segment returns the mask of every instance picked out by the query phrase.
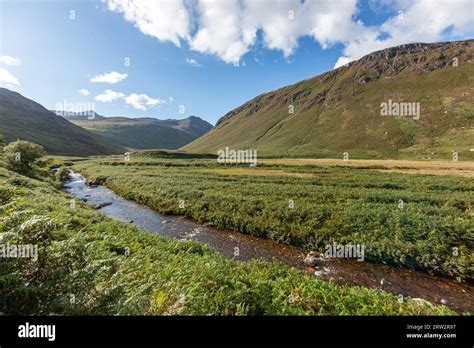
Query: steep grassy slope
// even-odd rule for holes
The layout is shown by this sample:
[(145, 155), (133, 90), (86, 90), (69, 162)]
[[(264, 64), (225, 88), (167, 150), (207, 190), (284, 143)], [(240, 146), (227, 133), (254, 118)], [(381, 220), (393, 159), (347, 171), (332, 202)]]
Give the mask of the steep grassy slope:
[(116, 154), (121, 152), (125, 149), (109, 143), (100, 137), (87, 131), (71, 123), (65, 119), (49, 111), (39, 104), (16, 93), (4, 88), (0, 88), (0, 133), (4, 138), (6, 142), (13, 141), (19, 139), (30, 141), (42, 145), (49, 154), (62, 155), (77, 155), (84, 156), (93, 155)]
[[(340, 157), (344, 151), (352, 157), (439, 159), (452, 157), (452, 151), (458, 152), (460, 160), (474, 159), (474, 132), (472, 125), (474, 112), (474, 40), (458, 42), (404, 45), (372, 53), (353, 63), (286, 87), (259, 96), (226, 114), (208, 134), (185, 146), (183, 150), (194, 152), (213, 152), (226, 146), (238, 149), (253, 148), (258, 149), (260, 155)], [(420, 117), (417, 121), (411, 117), (381, 116), (381, 104), (390, 101), (420, 103)], [(292, 105), (295, 113), (289, 113)]]
[(181, 120), (160, 120), (152, 118), (139, 118), (135, 119), (123, 117), (115, 117), (90, 120), (84, 119), (71, 121), (75, 124), (99, 135), (107, 139), (114, 144), (134, 149), (152, 149), (156, 148), (167, 149), (176, 149), (196, 139), (204, 134), (212, 128), (212, 125), (195, 116), (191, 116)]

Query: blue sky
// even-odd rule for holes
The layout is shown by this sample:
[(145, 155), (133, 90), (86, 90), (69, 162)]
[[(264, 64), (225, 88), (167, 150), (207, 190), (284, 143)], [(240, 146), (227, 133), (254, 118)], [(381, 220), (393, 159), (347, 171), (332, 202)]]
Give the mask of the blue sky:
[(224, 114), (259, 94), (290, 84), (331, 69), (375, 50), (407, 42), (473, 38), (473, 14), (471, 1), (398, 1), (370, 1), (340, 0), (339, 4), (330, 5), (338, 1), (318, 0), (311, 1), (281, 0), (261, 6), (267, 0), (222, 0), (223, 6), (204, 1), (163, 0), (151, 5), (138, 1), (134, 8), (121, 0), (99, 1), (18, 1), (0, 0), (0, 85), (16, 91), (50, 109), (66, 102), (75, 104), (90, 103), (97, 113), (107, 116), (178, 118), (196, 115), (214, 124)]

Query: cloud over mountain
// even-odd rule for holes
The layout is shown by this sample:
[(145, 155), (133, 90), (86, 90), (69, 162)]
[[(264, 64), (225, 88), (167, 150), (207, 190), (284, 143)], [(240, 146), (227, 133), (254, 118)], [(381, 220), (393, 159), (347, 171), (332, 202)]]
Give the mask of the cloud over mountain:
[(2, 82), (8, 85), (14, 85), (19, 86), (20, 84), (17, 78), (7, 70), (3, 68), (0, 68), (0, 82)]
[(123, 93), (114, 91), (112, 90), (105, 90), (103, 94), (97, 95), (95, 98), (96, 101), (103, 102), (111, 102), (117, 99), (122, 98), (125, 96)]
[(168, 103), (168, 100), (162, 99), (156, 99), (152, 98), (145, 94), (141, 94), (133, 93), (131, 94), (125, 98), (125, 103), (130, 105), (135, 108), (138, 109), (145, 111), (147, 110), (147, 107), (152, 107), (157, 105), (164, 104)]
[(443, 39), (448, 31), (453, 35), (461, 35), (471, 32), (473, 24), (471, 0), (458, 0), (444, 3), (442, 12), (428, 0), (399, 1), (387, 1), (380, 3), (392, 6), (396, 14), (379, 25), (366, 25), (360, 20), (356, 19), (360, 5), (357, 0), (309, 0), (303, 2), (299, 0), (221, 0), (217, 1), (199, 0), (192, 2), (181, 0), (172, 1), (114, 0), (107, 0), (108, 10), (123, 13), (124, 19), (134, 24), (143, 33), (163, 41), (169, 41), (180, 47), (184, 40), (193, 51), (215, 55), (227, 63), (237, 63), (255, 45), (261, 42), (266, 48), (279, 50), (288, 58), (298, 47), (298, 39), (304, 36), (314, 38), (324, 49), (338, 43), (344, 45), (343, 55), (337, 60), (336, 67), (354, 60), (372, 51), (403, 43), (419, 41), (431, 42)]

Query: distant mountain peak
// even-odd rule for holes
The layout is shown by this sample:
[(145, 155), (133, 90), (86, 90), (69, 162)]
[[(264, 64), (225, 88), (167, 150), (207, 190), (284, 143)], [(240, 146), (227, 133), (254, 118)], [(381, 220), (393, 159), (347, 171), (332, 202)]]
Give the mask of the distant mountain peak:
[(106, 138), (111, 142), (117, 145), (133, 149), (176, 149), (194, 140), (208, 132), (212, 128), (211, 124), (196, 116), (190, 116), (183, 119), (172, 119), (162, 120), (157, 118), (147, 117), (134, 118), (122, 117), (105, 117), (94, 119), (80, 118), (65, 116), (75, 124), (97, 134)]

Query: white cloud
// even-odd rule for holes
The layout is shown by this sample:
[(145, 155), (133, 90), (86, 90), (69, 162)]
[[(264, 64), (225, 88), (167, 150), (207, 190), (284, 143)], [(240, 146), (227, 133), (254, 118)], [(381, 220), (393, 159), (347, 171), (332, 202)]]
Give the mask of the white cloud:
[(147, 110), (147, 106), (151, 107), (162, 104), (166, 104), (173, 101), (173, 98), (163, 99), (156, 99), (152, 98), (145, 94), (139, 94), (133, 93), (131, 94), (125, 98), (125, 103), (130, 105), (135, 108), (138, 109), (145, 111)]
[(186, 63), (192, 66), (197, 67), (202, 67), (203, 65), (202, 66), (199, 62), (194, 59), (190, 58), (186, 58)]
[[(351, 19), (356, 10), (357, 0), (317, 0), (302, 2), (298, 0), (199, 0), (194, 3), (188, 1), (185, 7), (182, 0), (154, 2), (152, 7), (149, 1), (137, 0), (108, 0), (108, 9), (123, 12), (126, 20), (134, 23), (143, 33), (154, 36), (162, 40), (168, 40), (179, 46), (181, 40), (187, 41), (192, 50), (203, 53), (214, 54), (227, 63), (238, 63), (241, 59), (257, 42), (258, 32), (262, 33), (264, 44), (267, 48), (281, 50), (286, 58), (292, 54), (298, 46), (298, 39), (303, 36), (311, 36), (324, 46), (349, 38), (360, 25)], [(176, 24), (167, 27), (158, 19), (165, 13), (172, 18), (184, 17), (185, 21), (176, 21), (181, 25), (177, 31)]]
[(168, 104), (173, 102), (175, 100), (171, 97), (164, 99), (156, 98), (152, 98), (145, 94), (141, 94), (133, 93), (127, 96), (123, 93), (107, 89), (104, 93), (96, 96), (94, 100), (101, 102), (111, 102), (119, 99), (123, 99), (126, 104), (130, 105), (135, 108), (145, 111), (147, 110), (147, 107), (152, 107), (163, 104)]
[(90, 78), (90, 82), (97, 83), (104, 83), (115, 84), (127, 78), (128, 74), (125, 73), (123, 74), (115, 71), (111, 71), (113, 72), (101, 74)]
[(13, 75), (7, 70), (3, 68), (0, 68), (0, 82), (2, 82), (9, 85), (14, 85), (19, 86), (20, 84), (17, 78)]
[(21, 62), (19, 58), (10, 56), (0, 56), (0, 63), (2, 63), (8, 65), (20, 66), (21, 64)]
[[(399, 15), (394, 16), (378, 27), (365, 28), (351, 39), (347, 41), (344, 51), (344, 55), (340, 57), (335, 66), (336, 67), (343, 65), (348, 62), (358, 59), (367, 54), (374, 51), (402, 44), (416, 42), (434, 42), (443, 40), (445, 30), (451, 28), (452, 35), (461, 36), (471, 33), (474, 25), (474, 20), (472, 16), (473, 7), (472, 0), (465, 0), (447, 1), (437, 5), (431, 1), (427, 0), (405, 1), (399, 0), (397, 4), (397, 8)], [(382, 40), (380, 35), (384, 35)]]
[(81, 89), (78, 91), (78, 92), (84, 96), (88, 96), (90, 93), (88, 89), (83, 89), (85, 88)]
[(122, 98), (125, 96), (124, 94), (120, 92), (116, 92), (111, 90), (105, 90), (104, 94), (98, 95), (95, 98), (96, 101), (103, 102), (111, 102), (117, 99)]
[(126, 20), (135, 24), (138, 29), (145, 34), (150, 36), (155, 37), (161, 41), (172, 41), (175, 45), (180, 46), (180, 39), (185, 39), (189, 38), (190, 22), (189, 14), (182, 0), (163, 0), (159, 1), (141, 0), (107, 0), (107, 5), (109, 10), (123, 13)]
[(124, 18), (133, 24), (145, 34), (155, 37), (162, 41), (169, 41), (180, 47), (182, 41), (187, 42), (192, 50), (203, 53), (215, 55), (227, 63), (238, 63), (247, 52), (262, 39), (264, 47), (281, 51), (286, 58), (293, 54), (298, 47), (298, 40), (304, 36), (312, 38), (324, 48), (338, 43), (344, 46), (343, 56), (338, 59), (337, 66), (344, 64), (372, 51), (404, 43), (419, 41), (439, 41), (445, 36), (444, 31), (452, 25), (452, 34), (460, 36), (470, 33), (474, 24), (472, 14), (472, 0), (440, 1), (435, 2), (428, 0), (371, 0), (369, 4), (372, 10), (379, 8), (403, 11), (403, 19), (396, 16), (377, 26), (367, 26), (354, 18), (358, 12), (357, 0), (201, 0), (192, 1), (180, 0), (151, 1), (147, 0), (106, 0), (109, 10), (123, 13)]
[(220, 1), (199, 1), (196, 9), (199, 16), (198, 21), (198, 29), (194, 36), (190, 41), (190, 47), (194, 50), (203, 53), (215, 54), (227, 63), (237, 63), (243, 55), (248, 52), (250, 44), (254, 42), (255, 38), (255, 32), (253, 28), (243, 31), (242, 20), (242, 9), (238, 0), (222, 0)]

